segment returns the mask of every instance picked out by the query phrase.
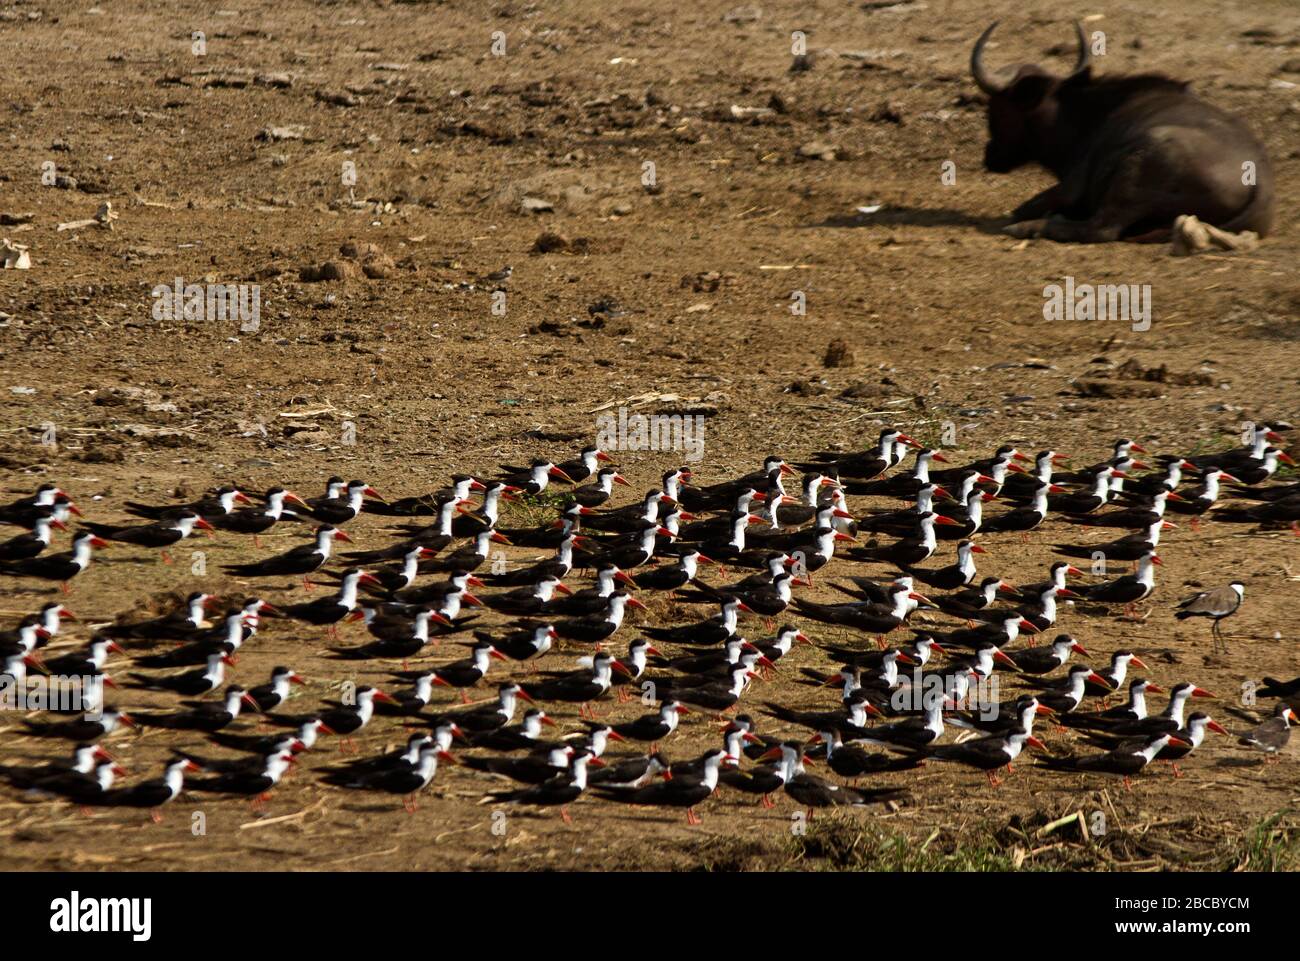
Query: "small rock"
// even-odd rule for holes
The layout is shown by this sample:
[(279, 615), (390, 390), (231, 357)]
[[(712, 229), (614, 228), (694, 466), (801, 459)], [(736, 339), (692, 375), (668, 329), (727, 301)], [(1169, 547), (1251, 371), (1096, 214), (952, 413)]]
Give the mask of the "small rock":
[(824, 141), (810, 141), (800, 146), (797, 151), (798, 156), (808, 159), (818, 159), (826, 161), (835, 161), (840, 150), (837, 146)]
[(560, 233), (546, 231), (538, 235), (533, 246), (533, 251), (542, 254), (563, 251), (569, 247), (569, 240)]
[(851, 367), (855, 363), (854, 356), (847, 342), (842, 339), (835, 339), (828, 344), (823, 358), (823, 367), (834, 368)]
[(541, 198), (525, 196), (522, 201), (521, 206), (523, 212), (537, 214), (553, 212), (554, 206), (551, 202)]

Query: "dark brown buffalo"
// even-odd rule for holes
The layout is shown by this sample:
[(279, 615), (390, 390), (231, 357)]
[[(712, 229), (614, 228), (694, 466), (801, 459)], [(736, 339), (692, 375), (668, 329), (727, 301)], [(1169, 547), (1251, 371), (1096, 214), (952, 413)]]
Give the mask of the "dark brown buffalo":
[(989, 141), (985, 153), (985, 168), (996, 173), (1010, 172), (1032, 161), (1051, 171), (1060, 182), (1024, 203), (1012, 213), (1015, 222), (1005, 229), (1015, 236), (1088, 243), (1166, 237), (1176, 216), (1190, 214), (1227, 231), (1250, 230), (1265, 236), (1272, 222), (1272, 171), (1263, 147), (1241, 120), (1195, 97), (1184, 83), (1155, 74), (1094, 78), (1091, 73), (1090, 52), (1082, 25), (1075, 22), (1080, 52), (1073, 72), (1062, 80), (1033, 65), (1020, 65), (1008, 83), (996, 83), (984, 63), (984, 48), (996, 25), (995, 21), (976, 42), (970, 63), (974, 80), (988, 96)]

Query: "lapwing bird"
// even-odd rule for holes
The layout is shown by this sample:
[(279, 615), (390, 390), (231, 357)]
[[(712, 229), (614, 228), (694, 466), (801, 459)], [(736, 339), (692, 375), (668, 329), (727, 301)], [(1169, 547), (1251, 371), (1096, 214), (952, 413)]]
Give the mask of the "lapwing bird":
[(1227, 645), (1223, 639), (1219, 622), (1232, 615), (1240, 608), (1244, 595), (1244, 584), (1238, 580), (1227, 585), (1198, 593), (1183, 600), (1178, 604), (1179, 610), (1175, 615), (1178, 621), (1193, 617), (1209, 617), (1212, 621), (1212, 633), (1213, 643), (1212, 650), (1227, 653)]

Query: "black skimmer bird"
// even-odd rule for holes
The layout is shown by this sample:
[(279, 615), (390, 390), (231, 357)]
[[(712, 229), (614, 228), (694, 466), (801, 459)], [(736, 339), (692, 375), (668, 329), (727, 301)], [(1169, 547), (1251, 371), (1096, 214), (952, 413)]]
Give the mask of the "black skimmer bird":
[(1235, 613), (1240, 607), (1244, 597), (1244, 582), (1234, 581), (1227, 585), (1197, 593), (1182, 600), (1178, 605), (1179, 609), (1175, 615), (1179, 621), (1194, 617), (1205, 617), (1212, 620), (1212, 635), (1216, 650), (1221, 645), (1226, 652), (1226, 643), (1222, 638), (1220, 622)]
[(111, 789), (117, 777), (125, 773), (122, 767), (112, 760), (98, 762), (89, 774), (85, 774), (72, 770), (52, 775), (28, 786), (24, 790), (37, 794), (59, 797), (83, 806), (88, 806), (100, 799)]
[(538, 657), (551, 650), (554, 642), (559, 636), (552, 624), (544, 623), (521, 622), (517, 628), (503, 635), (496, 635), (483, 631), (475, 631), (474, 636), (477, 640), (489, 643), (504, 656), (510, 659), (520, 661)]
[(1046, 686), (1037, 695), (1040, 705), (1059, 715), (1065, 715), (1076, 711), (1085, 698), (1088, 682), (1105, 687), (1105, 680), (1091, 668), (1085, 665), (1072, 666), (1063, 680), (1052, 682), (1051, 686)]
[(1260, 484), (1274, 476), (1280, 463), (1292, 467), (1296, 466), (1296, 461), (1288, 454), (1275, 447), (1267, 447), (1260, 458), (1242, 461), (1232, 465), (1231, 470), (1238, 483), (1249, 486)]
[(957, 562), (944, 567), (930, 570), (910, 567), (906, 569), (909, 574), (932, 588), (950, 591), (969, 586), (974, 580), (977, 573), (973, 553), (987, 553), (983, 547), (969, 540), (963, 540), (957, 545)]
[(1075, 638), (1068, 634), (1059, 634), (1050, 646), (1028, 648), (1009, 653), (1008, 656), (1020, 672), (1031, 675), (1040, 675), (1047, 674), (1066, 664), (1073, 652), (1088, 657), (1087, 651)]
[(168, 639), (182, 639), (199, 630), (207, 630), (206, 607), (215, 600), (215, 596), (198, 590), (189, 594), (182, 606), (159, 617), (131, 623), (109, 625), (100, 629), (100, 634), (122, 640), (131, 639), (150, 641)]
[(1184, 494), (1184, 499), (1180, 501), (1171, 501), (1166, 504), (1166, 509), (1174, 513), (1192, 516), (1191, 525), (1194, 531), (1199, 529), (1199, 519), (1215, 506), (1221, 492), (1221, 482), (1240, 483), (1239, 479), (1222, 469), (1215, 468), (1205, 472), (1199, 485)]
[(526, 784), (540, 784), (566, 771), (577, 748), (568, 744), (541, 745), (532, 753), (521, 757), (467, 756), (460, 763), (468, 769), (492, 774)]
[[(436, 556), (436, 552), (426, 547), (414, 545), (402, 556), (400, 565), (379, 568), (370, 572), (371, 578), (365, 582), (373, 592), (391, 597), (411, 586), (417, 577), (420, 562)], [(341, 578), (346, 575), (334, 575), (327, 572), (327, 576)]]
[(1112, 580), (1093, 585), (1079, 587), (1076, 591), (1088, 600), (1111, 604), (1125, 604), (1131, 615), (1135, 610), (1136, 604), (1150, 596), (1155, 587), (1154, 566), (1164, 564), (1160, 557), (1153, 551), (1139, 557), (1137, 571)]
[(66, 530), (66, 525), (52, 516), (41, 516), (36, 519), (30, 530), (0, 543), (0, 561), (19, 561), (34, 558), (41, 554), (51, 543), (53, 529)]
[(1078, 524), (1094, 526), (1120, 527), (1135, 530), (1148, 530), (1155, 521), (1162, 520), (1168, 501), (1182, 501), (1183, 497), (1174, 491), (1164, 490), (1152, 495), (1149, 506), (1137, 506), (1073, 517), (1073, 521)]
[(221, 625), (213, 629), (196, 634), (194, 640), (158, 654), (135, 657), (136, 666), (150, 669), (178, 667), (205, 664), (214, 655), (233, 656), (251, 633), (251, 628), (242, 609), (235, 609), (226, 615)]
[[(367, 685), (356, 688), (348, 702), (340, 703), (319, 715), (322, 730), (338, 735), (343, 739), (341, 745), (350, 743), (353, 736), (364, 728), (374, 716), (375, 701), (393, 703), (393, 698), (385, 692)], [(304, 719), (294, 719), (291, 724), (301, 724)]]
[(977, 490), (973, 490), (954, 506), (944, 506), (944, 516), (948, 516), (955, 523), (937, 526), (935, 530), (936, 537), (941, 540), (961, 540), (971, 538), (983, 528), (983, 504), (997, 499), (997, 495)]
[(23, 718), (24, 734), (37, 737), (54, 737), (81, 742), (89, 742), (96, 741), (111, 734), (121, 726), (133, 726), (135, 722), (129, 715), (121, 711), (109, 708), (98, 712), (86, 714), (80, 717), (64, 721), (49, 722)]
[(590, 643), (599, 643), (611, 637), (622, 625), (627, 607), (645, 610), (645, 604), (623, 591), (617, 591), (608, 598), (604, 612), (582, 617), (555, 621), (553, 626), (559, 636), (567, 639)]
[[(921, 447), (916, 449), (914, 466), (910, 472), (862, 484), (855, 485), (856, 493), (877, 496), (914, 497), (920, 489), (932, 484), (930, 477), (931, 463), (951, 463), (941, 452), (928, 448)], [(828, 478), (829, 483), (836, 483)]]
[(485, 486), (482, 503), (472, 511), (460, 506), (451, 523), (451, 531), (454, 537), (472, 537), (486, 530), (495, 529), (500, 517), (500, 500), (512, 501), (516, 499), (509, 485), (499, 481), (494, 481)]
[(170, 563), (171, 559), (166, 550), (187, 537), (196, 529), (213, 530), (212, 525), (195, 511), (187, 510), (158, 521), (138, 526), (122, 526), (92, 523), (85, 524), (86, 529), (104, 540), (144, 547), (161, 549), (161, 558)]
[(52, 507), (61, 499), (70, 505), (70, 512), (80, 517), (81, 513), (72, 503), (65, 491), (53, 484), (41, 484), (33, 494), (16, 500), (0, 507), (0, 523), (14, 524), (30, 528), (30, 518), (36, 516)]
[(31, 654), (49, 638), (49, 632), (41, 625), (39, 615), (26, 615), (16, 628), (0, 632), (0, 654), (7, 656), (18, 655), (26, 656)]
[(416, 811), (416, 795), (430, 784), (436, 774), (438, 759), (455, 763), (455, 758), (448, 752), (431, 743), (420, 748), (417, 763), (405, 767), (399, 766), (360, 774), (343, 786), (360, 789), (404, 795), (404, 807), (409, 812)]
[(1150, 669), (1133, 651), (1122, 650), (1112, 653), (1109, 666), (1096, 672), (1104, 681), (1100, 684), (1088, 684), (1087, 693), (1096, 696), (1104, 696), (1122, 688), (1126, 682), (1130, 665), (1146, 670)]
[(639, 586), (637, 581), (613, 564), (604, 564), (597, 570), (595, 586), (571, 592), (566, 597), (552, 598), (546, 613), (556, 616), (584, 616), (599, 613), (607, 608), (608, 600), (618, 589), (620, 583), (634, 588)]
[(866, 750), (857, 744), (845, 744), (841, 733), (837, 728), (815, 734), (808, 744), (825, 744), (824, 759), (831, 770), (838, 775), (853, 781), (865, 775), (914, 769), (923, 763), (924, 755), (907, 753), (901, 754)]
[(1058, 493), (1064, 491), (1058, 484), (1040, 484), (1034, 491), (1031, 504), (1025, 507), (1016, 508), (983, 521), (983, 530), (988, 533), (1013, 532), (1020, 533), (1023, 539), (1031, 531), (1039, 527), (1047, 515), (1049, 506), (1048, 493)]
[(529, 494), (535, 496), (545, 491), (552, 477), (572, 484), (573, 480), (562, 468), (547, 460), (537, 459), (528, 467), (501, 465), (505, 473), (500, 477), (504, 482)]
[(572, 571), (575, 561), (575, 546), (585, 539), (574, 533), (570, 533), (555, 546), (555, 556), (527, 566), (504, 572), (485, 575), (485, 579), (494, 587), (521, 587), (532, 586), (542, 579), (552, 577), (563, 579)]
[(1083, 756), (1069, 755), (1062, 756), (1044, 755), (1039, 758), (1039, 763), (1046, 768), (1084, 773), (1101, 773), (1122, 776), (1126, 787), (1131, 790), (1131, 777), (1141, 772), (1168, 745), (1184, 746), (1188, 744), (1170, 731), (1126, 742), (1117, 748), (1098, 755)]
[(944, 728), (943, 714), (944, 706), (943, 698), (938, 696), (924, 697), (923, 715), (908, 717), (892, 724), (871, 728), (862, 736), (855, 737), (855, 739), (882, 746), (895, 746), (913, 750), (925, 747), (943, 736)]
[(85, 570), (90, 562), (93, 548), (107, 547), (109, 542), (89, 531), (78, 534), (72, 541), (72, 550), (53, 554), (44, 554), (31, 558), (0, 563), (0, 574), (61, 582), (64, 593), (69, 593), (71, 580)]
[(211, 733), (225, 728), (239, 717), (243, 705), (256, 706), (254, 700), (243, 688), (232, 685), (226, 689), (222, 702), (182, 702), (186, 709), (172, 714), (161, 714), (137, 712), (134, 717), (141, 725), (181, 730), (196, 730)]
[(792, 585), (807, 583), (784, 571), (776, 575), (767, 585), (748, 589), (719, 591), (700, 581), (696, 581), (696, 588), (705, 600), (722, 603), (733, 597), (739, 599), (746, 609), (769, 619), (770, 626), (775, 626), (771, 619), (785, 611), (792, 600)]
[[(389, 516), (418, 516), (439, 515), (445, 501), (450, 500), (454, 503), (468, 501), (472, 493), (485, 491), (486, 487), (484, 483), (471, 475), (455, 473), (452, 477), (452, 485), (427, 494), (402, 498), (392, 501), (386, 501), (370, 499), (363, 502), (363, 512)], [(337, 490), (342, 490), (341, 484)]]
[(1123, 477), (1128, 476), (1108, 465), (1089, 478), (1087, 482), (1089, 489), (1081, 491), (1061, 493), (1047, 498), (1051, 509), (1070, 516), (1077, 516), (1091, 514), (1110, 501), (1112, 477)]
[(711, 617), (694, 624), (672, 628), (652, 626), (642, 628), (643, 633), (657, 641), (704, 646), (722, 644), (737, 634), (739, 612), (750, 610), (743, 601), (735, 597), (728, 597), (720, 601), (720, 611)]
[(44, 667), (50, 676), (93, 676), (101, 673), (110, 653), (123, 653), (122, 649), (113, 639), (95, 635), (83, 648), (62, 655), (44, 660)]
[(926, 756), (938, 761), (952, 761), (976, 768), (985, 772), (991, 785), (995, 787), (1001, 783), (995, 772), (999, 768), (1005, 767), (1009, 773), (1013, 771), (1012, 765), (1026, 745), (1045, 751), (1047, 747), (1039, 739), (1023, 731), (1014, 731), (1007, 734), (989, 736), (933, 748)]
[(578, 457), (562, 461), (557, 466), (562, 473), (567, 476), (571, 484), (587, 480), (597, 474), (603, 464), (612, 463), (613, 459), (604, 451), (596, 446), (592, 445), (583, 448)]
[(729, 676), (725, 679), (689, 687), (674, 685), (670, 695), (675, 699), (695, 707), (712, 710), (720, 714), (733, 708), (739, 701), (750, 681), (758, 676), (746, 663), (742, 662), (729, 670)]
[(454, 724), (441, 724), (433, 734), (418, 732), (409, 736), (405, 746), (378, 755), (354, 759), (332, 767), (322, 778), (322, 782), (338, 786), (346, 786), (365, 776), (378, 772), (398, 769), (409, 770), (418, 764), (421, 751), (425, 748), (431, 746), (439, 750), (449, 751), (454, 739), (464, 735)]
[(512, 722), (519, 698), (532, 703), (533, 697), (513, 680), (498, 686), (496, 702), (441, 715), (432, 722), (435, 727), (439, 723), (454, 723), (471, 735), (500, 730)]
[[(1186, 703), (1191, 697), (1214, 698), (1213, 694), (1191, 683), (1183, 682), (1176, 685), (1170, 690), (1169, 703), (1160, 714), (1132, 720), (1122, 719), (1102, 726), (1110, 733), (1122, 736), (1143, 736), (1157, 734), (1163, 732), (1175, 733), (1184, 728), (1184, 712)], [(1149, 683), (1146, 690), (1152, 690)]]
[(627, 672), (626, 666), (607, 652), (602, 651), (593, 656), (590, 668), (584, 668), (565, 675), (554, 677), (530, 685), (532, 696), (543, 701), (559, 701), (581, 704), (580, 716), (595, 716), (589, 704), (603, 695), (611, 688), (613, 671)]
[[(899, 445), (908, 445), (920, 449), (923, 445), (901, 432), (887, 427), (879, 436), (877, 446), (873, 449), (861, 452), (842, 454), (831, 452), (815, 452), (811, 462), (796, 464), (799, 469), (807, 471), (823, 471), (833, 476), (858, 482), (872, 481), (901, 460), (898, 450)], [(858, 492), (850, 485), (849, 493)]]
[(343, 489), (335, 495), (309, 499), (307, 502), (311, 516), (321, 523), (337, 526), (352, 520), (362, 512), (364, 499), (368, 496), (383, 501), (380, 496), (366, 481), (354, 480), (347, 483)]
[(901, 788), (862, 788), (840, 785), (809, 774), (804, 770), (804, 763), (809, 760), (804, 753), (802, 745), (795, 742), (786, 742), (771, 749), (765, 757), (779, 758), (785, 771), (784, 780), (784, 792), (807, 810), (810, 818), (816, 808), (839, 806), (864, 806), (871, 803), (881, 803), (905, 796), (908, 790)]
[(658, 743), (677, 730), (680, 715), (692, 712), (675, 699), (666, 699), (661, 704), (657, 712), (643, 715), (632, 721), (612, 725), (613, 730), (625, 739)]
[(452, 530), (457, 508), (463, 500), (453, 495), (440, 497), (437, 506), (437, 521), (428, 527), (420, 528), (409, 537), (387, 548), (367, 551), (346, 552), (343, 556), (352, 563), (369, 564), (403, 559), (412, 547), (426, 547), (437, 554), (454, 541)]
[(702, 822), (693, 809), (713, 794), (719, 784), (719, 774), (723, 763), (731, 758), (724, 749), (716, 749), (706, 753), (699, 761), (701, 772), (698, 777), (689, 775), (674, 776), (669, 780), (656, 781), (645, 786), (625, 788), (605, 786), (594, 789), (597, 794), (603, 798), (636, 805), (685, 808), (687, 812), (687, 823), (694, 825)]
[[(1157, 754), (1155, 760), (1171, 762), (1174, 777), (1182, 777), (1178, 762), (1196, 750), (1204, 740), (1208, 730), (1228, 736), (1228, 731), (1203, 712), (1196, 712), (1188, 717), (1186, 727), (1174, 733), (1180, 743), (1172, 741)], [(1101, 732), (1090, 732), (1084, 735), (1089, 742), (1105, 748), (1114, 748), (1127, 744), (1132, 747), (1139, 747), (1143, 743), (1141, 738), (1124, 740), (1101, 730)]]
[(884, 547), (858, 547), (849, 551), (848, 556), (856, 559), (880, 561), (893, 564), (905, 570), (927, 560), (934, 552), (937, 546), (935, 525), (956, 525), (955, 521), (948, 517), (931, 512), (919, 516), (917, 532)]
[(604, 512), (584, 512), (581, 516), (585, 527), (594, 530), (612, 533), (631, 534), (637, 533), (645, 524), (659, 522), (661, 514), (661, 506), (672, 501), (669, 495), (662, 490), (651, 488), (643, 497), (639, 503)]
[(550, 605), (556, 591), (567, 596), (572, 593), (557, 575), (550, 575), (540, 578), (530, 586), (484, 596), (484, 606), (501, 613), (518, 616), (532, 616), (552, 613)]
[(97, 805), (117, 807), (150, 808), (151, 818), (155, 823), (162, 821), (161, 808), (176, 798), (184, 788), (184, 779), (187, 772), (201, 770), (200, 766), (190, 759), (181, 757), (168, 763), (162, 776), (144, 781), (129, 787), (109, 790), (90, 802)]
[(455, 550), (431, 560), (420, 562), (420, 573), (474, 572), (488, 559), (492, 543), (510, 545), (511, 541), (501, 532), (494, 530), (484, 530), (475, 536), (472, 541)]
[(221, 686), (224, 681), (225, 666), (234, 662), (229, 655), (222, 653), (213, 653), (208, 656), (206, 664), (203, 668), (174, 675), (158, 678), (143, 674), (133, 672), (127, 675), (135, 682), (133, 686), (143, 689), (169, 691), (189, 697), (197, 697), (210, 692)]
[(1081, 558), (1101, 559), (1105, 561), (1136, 561), (1146, 553), (1155, 551), (1159, 543), (1161, 531), (1167, 529), (1174, 529), (1177, 525), (1159, 518), (1144, 531), (1135, 532), (1113, 540), (1092, 545), (1079, 545), (1059, 544), (1054, 546), (1054, 552), (1066, 556)]
[(1300, 712), (1300, 677), (1289, 681), (1282, 681), (1265, 676), (1264, 683), (1256, 690), (1259, 696), (1267, 698), (1279, 698), (1288, 703)]
[(632, 486), (616, 469), (607, 467), (598, 470), (595, 480), (576, 488), (571, 494), (577, 504), (587, 508), (593, 508), (601, 506), (607, 502), (613, 493), (613, 485)]
[(281, 487), (274, 487), (267, 491), (265, 498), (267, 503), (208, 517), (215, 528), (241, 534), (253, 535), (255, 544), (260, 545), (260, 535), (268, 531), (286, 516), (286, 505), (292, 504), (307, 510), (308, 506), (304, 500), (296, 494)]
[(935, 596), (934, 603), (940, 610), (971, 622), (982, 612), (990, 610), (996, 602), (998, 593), (1017, 594), (1019, 590), (1009, 581), (996, 577), (985, 577), (979, 584), (951, 594)]
[(229, 794), (255, 797), (254, 806), (261, 808), (269, 799), (270, 793), (295, 761), (294, 752), (290, 749), (266, 756), (259, 768), (227, 772), (210, 778), (192, 779), (188, 784), (192, 790), (204, 792)]
[(1112, 725), (1142, 720), (1148, 716), (1146, 697), (1147, 693), (1161, 693), (1162, 689), (1149, 679), (1136, 678), (1129, 682), (1127, 700), (1124, 704), (1096, 712), (1074, 712), (1062, 717), (1061, 722), (1064, 726), (1097, 729), (1104, 729)]
[(1265, 752), (1270, 758), (1274, 758), (1288, 744), (1291, 734), (1291, 725), (1299, 720), (1295, 711), (1287, 704), (1283, 702), (1276, 706), (1274, 716), (1263, 722), (1239, 738), (1239, 743)]
[(932, 637), (940, 642), (944, 648), (977, 648), (982, 644), (991, 642), (1002, 648), (1008, 647), (1018, 638), (1021, 632), (1032, 634), (1037, 633), (1037, 628), (1018, 612), (1009, 612), (998, 619), (966, 629), (945, 633), (931, 633)]
[(842, 700), (840, 709), (833, 711), (798, 711), (773, 702), (764, 702), (765, 713), (782, 721), (807, 728), (814, 732), (835, 729), (851, 740), (861, 739), (870, 730), (867, 725), (871, 717), (881, 717), (884, 713), (871, 702), (867, 693), (859, 690)]
[(432, 684), (453, 687), (461, 690), (463, 700), (468, 703), (468, 695), (464, 689), (477, 685), (488, 673), (492, 659), (505, 660), (505, 656), (490, 643), (478, 640), (472, 647), (470, 657), (438, 666), (433, 672)]
[(921, 515), (935, 512), (934, 498), (947, 492), (938, 484), (930, 483), (918, 488), (914, 495), (915, 501), (911, 507), (901, 509), (875, 512), (862, 517), (855, 521), (857, 529), (864, 532), (886, 533), (898, 536), (903, 536), (914, 530)]
[(516, 725), (507, 725), (494, 730), (486, 731), (473, 735), (468, 738), (471, 747), (503, 752), (535, 749), (540, 746), (544, 726), (556, 727), (556, 722), (540, 709), (532, 708), (525, 712), (520, 723)]
[[(219, 745), (244, 753), (246, 756), (230, 762), (230, 770), (247, 768), (251, 762), (259, 763), (265, 756), (285, 750), (305, 751), (315, 747), (325, 723), (318, 717), (309, 717), (298, 722), (293, 734), (245, 735), (219, 732), (210, 736), (210, 740)], [(220, 771), (225, 769), (222, 763), (206, 759), (196, 762), (209, 770)]]
[(46, 779), (71, 773), (87, 775), (93, 772), (98, 762), (115, 760), (106, 750), (95, 744), (79, 744), (70, 758), (60, 758), (38, 765), (25, 767), (0, 765), (0, 776), (17, 789), (25, 789), (38, 784)]
[(323, 525), (316, 529), (313, 543), (301, 545), (281, 554), (253, 563), (228, 565), (222, 566), (225, 572), (236, 577), (302, 576), (304, 588), (310, 590), (313, 586), (307, 577), (321, 568), (329, 559), (334, 541), (339, 540), (350, 542), (351, 538), (338, 528), (328, 525)]
[(567, 823), (572, 823), (567, 806), (579, 798), (587, 788), (587, 766), (593, 759), (591, 752), (585, 749), (577, 749), (571, 758), (568, 771), (559, 773), (545, 781), (525, 789), (490, 793), (485, 800), (498, 802), (542, 806), (559, 806), (563, 820)]
[(285, 616), (317, 626), (330, 626), (331, 637), (335, 635), (334, 627), (358, 607), (358, 589), (361, 584), (379, 585), (379, 581), (371, 574), (358, 568), (350, 568), (341, 575), (339, 590), (335, 595), (297, 604), (284, 606), (281, 610)]
[(641, 756), (622, 759), (588, 774), (589, 785), (613, 788), (637, 788), (642, 787), (660, 777), (671, 778), (671, 764), (663, 754), (656, 752)]
[(233, 485), (224, 485), (204, 497), (189, 503), (177, 505), (149, 505), (131, 501), (127, 501), (124, 506), (125, 511), (130, 514), (155, 521), (178, 516), (187, 512), (191, 512), (209, 520), (231, 514), (236, 508), (236, 504), (249, 505), (251, 501), (249, 497)]
[(278, 709), (288, 700), (293, 685), (305, 685), (305, 680), (290, 667), (278, 666), (273, 669), (268, 684), (256, 686), (247, 692), (254, 706), (262, 712), (269, 712)]
[(902, 624), (918, 603), (929, 603), (929, 599), (911, 589), (905, 584), (895, 584), (887, 590), (888, 602), (883, 604), (872, 601), (832, 604), (820, 604), (800, 599), (794, 601), (795, 609), (802, 615), (821, 622), (853, 627), (871, 634), (884, 635)]

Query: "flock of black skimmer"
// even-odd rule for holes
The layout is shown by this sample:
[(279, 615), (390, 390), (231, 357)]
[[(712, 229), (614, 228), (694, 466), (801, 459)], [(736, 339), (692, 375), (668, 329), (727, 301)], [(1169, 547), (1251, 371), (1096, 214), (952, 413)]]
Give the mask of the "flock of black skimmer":
[[(0, 745), (25, 737), (74, 742), (72, 756), (0, 768), (14, 790), (83, 806), (159, 809), (185, 791), (265, 800), (283, 777), (336, 736), (339, 750), (310, 773), (333, 790), (387, 792), (409, 807), (447, 764), (483, 780), (483, 802), (560, 808), (592, 796), (604, 803), (677, 807), (697, 824), (696, 809), (722, 788), (771, 807), (782, 793), (801, 808), (887, 803), (907, 795), (905, 778), (871, 786), (870, 778), (939, 761), (981, 770), (995, 786), (1027, 747), (1046, 769), (1133, 777), (1157, 760), (1183, 764), (1208, 735), (1229, 730), (1188, 701), (1214, 696), (1185, 677), (1157, 685), (1138, 651), (1114, 650), (1107, 665), (1089, 665), (1085, 641), (1054, 629), (1065, 601), (1096, 613), (1136, 619), (1155, 591), (1162, 531), (1204, 519), (1300, 530), (1300, 483), (1275, 479), (1279, 464), (1292, 464), (1277, 430), (1260, 426), (1246, 446), (1210, 455), (1154, 457), (1132, 440), (1117, 440), (1107, 461), (1073, 468), (1053, 449), (1029, 456), (1009, 445), (964, 466), (890, 428), (865, 452), (820, 452), (795, 463), (773, 455), (750, 473), (706, 483), (689, 468), (672, 469), (639, 500), (616, 505), (617, 485), (630, 486), (605, 452), (589, 447), (571, 461), (505, 465), (492, 476), (453, 476), (445, 489), (387, 502), (365, 481), (331, 478), (322, 496), (307, 499), (279, 486), (258, 497), (229, 485), (189, 504), (123, 504), (134, 523), (85, 522), (71, 495), (52, 483), (0, 508), (0, 522), (26, 530), (0, 543), (0, 572), (11, 587), (65, 592), (0, 634), (0, 671), (12, 691), (37, 682), (81, 684), (74, 708), (58, 703), (19, 715)], [(198, 532), (246, 543), (259, 559), (225, 566), (219, 605), (214, 582), (147, 620), (127, 613), (68, 639), (72, 585), (105, 549), (167, 553)], [(265, 684), (231, 682), (240, 655), (266, 637), (325, 642), (342, 678), (365, 674), (371, 684), (328, 679), (337, 701), (320, 703), (291, 666), (276, 667)], [(138, 725), (172, 730), (173, 754), (159, 777), (124, 784), (111, 742)], [(975, 566), (1038, 530), (1060, 557), (1040, 583), (1014, 585)], [(1278, 700), (1273, 716), (1235, 737), (1276, 759), (1300, 710), (1300, 680), (1267, 680), (1257, 694)], [(1236, 581), (1184, 598), (1175, 616), (1209, 619), (1215, 646), (1227, 646), (1220, 624), (1243, 605), (1244, 583)], [(825, 702), (810, 711), (752, 694), (779, 671)], [(699, 757), (668, 759), (679, 726), (715, 724), (717, 745)], [(537, 527), (502, 524), (516, 499), (559, 511)], [(104, 685), (128, 703), (133, 691), (164, 692), (165, 711), (105, 704)], [(353, 739), (366, 728), (399, 736), (396, 750), (364, 754)], [(300, 544), (269, 555), (260, 536), (290, 530)], [(809, 667), (803, 646), (819, 649), (841, 667), (832, 674)], [(1033, 726), (1045, 716), (1061, 741), (1050, 751)], [(828, 588), (819, 603), (799, 596), (815, 582)], [(602, 719), (601, 709), (628, 702), (619, 721)]]

